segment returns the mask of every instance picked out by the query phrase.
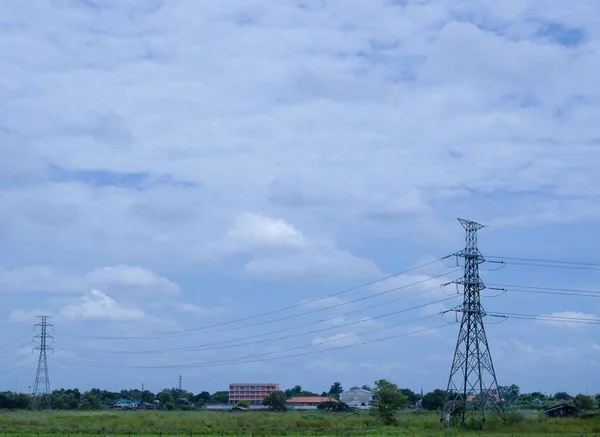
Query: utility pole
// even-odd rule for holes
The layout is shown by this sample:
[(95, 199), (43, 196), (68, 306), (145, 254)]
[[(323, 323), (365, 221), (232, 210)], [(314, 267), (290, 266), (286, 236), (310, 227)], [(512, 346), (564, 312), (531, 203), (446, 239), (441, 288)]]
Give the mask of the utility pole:
[(480, 302), (480, 291), (486, 288), (479, 275), (479, 264), (486, 262), (477, 245), (477, 231), (484, 226), (472, 221), (458, 219), (466, 231), (466, 243), (464, 248), (455, 255), (464, 258), (464, 277), (454, 282), (464, 286), (464, 297), (463, 304), (451, 310), (462, 314), (462, 318), (447, 388), (447, 394), (439, 426), (443, 426), (443, 420), (448, 420), (449, 427), (451, 415), (459, 418), (462, 425), (468, 417), (480, 416), (485, 428), (486, 416), (490, 410), (504, 420), (504, 413), (501, 403), (499, 390), (491, 355), (483, 323), (486, 313)]
[(33, 408), (36, 409), (44, 408), (51, 409), (51, 397), (49, 375), (47, 360), (47, 351), (53, 351), (53, 348), (47, 346), (48, 339), (53, 339), (53, 337), (47, 333), (48, 327), (54, 327), (46, 321), (51, 317), (47, 316), (35, 316), (41, 320), (35, 327), (40, 327), (40, 334), (36, 335), (33, 339), (39, 339), (39, 345), (33, 349), (35, 350), (39, 350), (39, 356), (33, 392)]

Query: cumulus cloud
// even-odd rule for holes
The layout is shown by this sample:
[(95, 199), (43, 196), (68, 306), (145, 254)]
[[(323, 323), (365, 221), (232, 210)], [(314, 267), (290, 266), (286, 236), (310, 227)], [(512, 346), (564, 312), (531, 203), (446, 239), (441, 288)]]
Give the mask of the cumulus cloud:
[(212, 246), (220, 256), (231, 256), (235, 254), (246, 254), (252, 258), (244, 264), (244, 270), (248, 276), (278, 278), (288, 278), (303, 277), (308, 279), (326, 277), (367, 277), (380, 274), (378, 267), (371, 261), (354, 255), (338, 248), (330, 241), (318, 238), (308, 238), (300, 231), (282, 219), (275, 219), (263, 215), (245, 212), (236, 218), (232, 227), (219, 242), (213, 244)]
[(83, 289), (96, 287), (106, 289), (123, 294), (164, 295), (171, 296), (179, 294), (180, 290), (178, 285), (170, 280), (157, 274), (150, 270), (135, 266), (118, 265), (99, 268), (83, 275), (70, 274), (49, 266), (30, 266), (9, 270), (0, 266), (0, 290), (16, 292), (65, 292), (70, 293), (79, 292)]
[(175, 295), (179, 294), (180, 290), (179, 286), (175, 283), (164, 277), (159, 276), (155, 272), (135, 266), (119, 265), (97, 269), (87, 274), (85, 279), (90, 285), (101, 287), (117, 288), (121, 291), (128, 292), (137, 292), (145, 294), (154, 294)]
[(71, 320), (93, 320), (116, 321), (124, 321), (128, 322), (142, 320), (145, 316), (144, 311), (134, 306), (124, 306), (120, 304), (114, 299), (103, 292), (95, 289), (81, 297), (77, 303), (64, 306), (60, 311), (60, 315), (66, 319)]
[[(581, 227), (600, 219), (598, 174), (599, 96), (597, 84), (600, 4), (595, 0), (581, 0), (575, 8), (564, 2), (515, 1), (489, 2), (355, 0), (350, 8), (344, 2), (308, 0), (301, 3), (257, 0), (251, 9), (239, 2), (165, 1), (143, 2), (99, 2), (39, 1), (33, 9), (21, 0), (0, 1), (0, 15), (9, 25), (0, 27), (0, 121), (0, 245), (11, 249), (0, 254), (0, 289), (7, 308), (44, 308), (49, 302), (32, 301), (29, 291), (82, 293), (91, 289), (103, 290), (107, 299), (86, 293), (85, 299), (67, 303), (83, 314), (85, 305), (101, 307), (111, 299), (131, 312), (151, 299), (176, 296), (179, 282), (195, 290), (218, 277), (231, 287), (237, 305), (276, 301), (270, 287), (258, 287), (255, 278), (332, 279), (375, 276), (428, 254), (457, 249), (455, 216), (476, 215), (482, 221), (508, 225), (484, 244), (517, 255), (572, 257), (573, 241), (578, 241), (577, 256), (594, 258), (599, 233), (583, 233)], [(536, 314), (551, 314), (565, 303), (548, 297), (524, 304), (508, 293), (494, 303), (537, 307)], [(444, 381), (436, 368), (411, 362), (404, 371), (428, 372), (427, 381)], [(349, 377), (368, 371), (373, 380), (386, 368), (346, 366)], [(384, 284), (391, 288), (435, 275), (427, 271)], [(544, 233), (539, 224), (555, 225), (572, 223), (570, 234)], [(543, 377), (538, 365), (523, 379), (559, 385), (554, 378)], [(185, 305), (185, 289), (178, 316), (201, 314), (202, 309)], [(570, 287), (580, 277), (564, 272), (556, 286)], [(397, 293), (419, 291), (441, 283), (434, 280)], [(241, 263), (245, 296), (235, 293)], [(590, 313), (589, 307), (572, 299), (574, 313)], [(584, 371), (568, 376), (574, 385), (582, 387)], [(219, 265), (198, 264), (198, 259), (227, 261)], [(259, 375), (273, 375), (271, 364), (262, 366)], [(440, 346), (419, 340), (414, 349)], [(143, 266), (161, 266), (170, 278)], [(521, 238), (509, 232), (525, 227)], [(535, 346), (543, 335), (526, 340)], [(113, 266), (90, 272), (90, 266)], [(294, 372), (284, 369), (282, 382)], [(433, 299), (434, 289), (421, 296)]]

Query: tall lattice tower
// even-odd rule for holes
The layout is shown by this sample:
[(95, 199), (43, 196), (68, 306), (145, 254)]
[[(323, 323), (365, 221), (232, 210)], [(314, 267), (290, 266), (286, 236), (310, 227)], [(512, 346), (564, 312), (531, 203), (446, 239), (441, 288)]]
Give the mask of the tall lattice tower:
[(37, 316), (41, 321), (34, 326), (40, 328), (40, 333), (33, 338), (39, 339), (39, 345), (33, 349), (39, 351), (39, 358), (33, 392), (33, 408), (36, 409), (44, 408), (51, 409), (51, 397), (49, 375), (47, 359), (47, 351), (53, 351), (53, 348), (47, 346), (49, 340), (54, 338), (48, 334), (48, 328), (54, 326), (48, 323), (49, 316)]
[(480, 302), (480, 293), (485, 287), (479, 275), (479, 265), (485, 261), (477, 246), (477, 231), (484, 226), (472, 221), (458, 219), (466, 231), (466, 247), (455, 255), (464, 258), (464, 277), (455, 282), (462, 285), (464, 289), (464, 303), (451, 311), (462, 313), (462, 319), (447, 388), (447, 395), (441, 422), (455, 418), (462, 424), (468, 417), (480, 416), (484, 427), (487, 413), (491, 411), (504, 420), (504, 414), (499, 395), (498, 385), (483, 322), (486, 313)]

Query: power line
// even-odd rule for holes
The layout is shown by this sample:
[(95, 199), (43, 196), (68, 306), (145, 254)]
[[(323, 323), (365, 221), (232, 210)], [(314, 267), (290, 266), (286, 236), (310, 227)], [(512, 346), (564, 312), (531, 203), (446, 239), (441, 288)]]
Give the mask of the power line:
[(600, 319), (592, 318), (573, 317), (565, 316), (543, 315), (530, 314), (514, 313), (498, 312), (489, 313), (490, 316), (530, 320), (549, 321), (572, 323), (591, 324), (600, 324)]
[(538, 262), (550, 264), (564, 264), (571, 265), (590, 266), (600, 268), (600, 263), (569, 261), (554, 260), (531, 258), (508, 257), (506, 256), (487, 256), (488, 259), (492, 259), (509, 260), (517, 261)]
[[(238, 339), (221, 342), (214, 342), (209, 344), (178, 348), (155, 350), (132, 351), (130, 350), (104, 350), (81, 348), (73, 348), (61, 346), (61, 349), (76, 352), (116, 354), (157, 354), (177, 352), (191, 352), (213, 350), (248, 346), (282, 340), (286, 340), (307, 335), (333, 330), (381, 319), (422, 308), (435, 304), (451, 300), (457, 297), (456, 295), (450, 297), (407, 308), (402, 309), (380, 315), (329, 327), (288, 335), (249, 342), (245, 342), (236, 344), (226, 344), (233, 342), (239, 342), (256, 336), (250, 336), (243, 339)], [(260, 334), (257, 336), (262, 336), (265, 334)], [(272, 334), (273, 332), (267, 334)]]
[[(285, 352), (292, 352), (298, 350), (335, 342), (354, 336), (355, 334), (348, 334), (331, 339), (327, 339), (319, 342), (306, 345), (297, 346), (292, 348), (270, 352), (263, 352), (245, 356), (233, 358), (196, 363), (191, 363), (183, 366), (186, 367), (195, 367), (199, 365), (204, 366), (202, 365), (210, 364), (214, 365), (226, 363), (233, 361), (246, 360), (250, 358), (261, 357), (269, 355), (279, 354)], [(439, 315), (439, 313), (435, 313), (413, 319), (382, 327), (375, 328), (361, 333), (359, 335), (369, 334), (386, 330), (417, 321), (419, 321), (434, 316)], [(156, 368), (177, 368), (183, 365), (140, 366), (136, 364), (135, 368), (145, 368), (149, 369)]]
[[(279, 360), (289, 358), (293, 358), (320, 353), (352, 348), (375, 343), (418, 334), (449, 326), (451, 325), (444, 322), (444, 324), (403, 333), (367, 341), (360, 342), (355, 344), (341, 346), (322, 350), (305, 352), (277, 357), (266, 358), (247, 361), (215, 363), (208, 364), (202, 363), (150, 367), (130, 366), (126, 368), (151, 368), (156, 369), (178, 367), (218, 367), (228, 365), (237, 365)], [(109, 365), (104, 365), (97, 363), (86, 363), (84, 364), (66, 360), (55, 359), (63, 363), (95, 367), (114, 367)]]
[[(457, 269), (447, 272), (411, 283), (389, 289), (366, 296), (324, 307), (265, 321), (257, 322), (245, 325), (210, 331), (210, 333), (215, 333), (232, 331), (284, 321), (337, 308), (355, 303), (364, 301), (397, 291), (425, 283), (448, 275), (459, 271), (461, 269)], [(171, 338), (161, 334), (152, 336), (134, 337), (120, 337), (94, 336), (82, 335), (60, 332), (56, 332), (57, 336), (88, 339), (103, 340), (133, 340), (162, 339)], [(190, 335), (189, 333), (220, 326), (228, 325), (238, 321), (253, 319), (259, 316), (252, 316), (246, 318), (209, 325), (201, 327), (182, 330), (168, 335), (175, 335), (179, 333)], [(272, 313), (274, 312), (263, 313), (263, 315)]]
[(600, 298), (600, 292), (594, 291), (574, 289), (543, 287), (512, 285), (496, 285), (489, 287), (489, 289), (498, 290), (503, 292), (496, 296), (489, 296), (492, 297), (497, 297), (509, 291), (513, 292), (538, 294), (549, 295), (557, 295), (566, 296), (585, 297)]
[(510, 289), (516, 288), (525, 289), (543, 290), (558, 291), (570, 292), (577, 293), (585, 293), (600, 294), (600, 291), (589, 290), (568, 288), (545, 287), (537, 286), (520, 285), (516, 284), (490, 284), (490, 286), (497, 287), (502, 287)]

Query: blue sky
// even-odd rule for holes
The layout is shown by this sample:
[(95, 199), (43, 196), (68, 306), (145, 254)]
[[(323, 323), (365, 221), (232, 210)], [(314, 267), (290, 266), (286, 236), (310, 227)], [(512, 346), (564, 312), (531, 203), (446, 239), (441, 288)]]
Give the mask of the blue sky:
[[(4, 303), (2, 312), (1, 389), (24, 390), (34, 381), (35, 363), (31, 340), (35, 314), (53, 315), (56, 353), (50, 358), (51, 387), (109, 388), (146, 386), (154, 391), (177, 383), (179, 374), (190, 391), (226, 389), (228, 382), (265, 381), (323, 391), (335, 380), (347, 387), (385, 378), (415, 390), (445, 388), (458, 328), (451, 315), (435, 315), (459, 303), (451, 287), (441, 290), (439, 285), (459, 277), (449, 259), (380, 283), (314, 302), (307, 302), (460, 251), (465, 241), (457, 216), (490, 225), (479, 233), (484, 255), (597, 263), (599, 242), (600, 98), (597, 84), (600, 4), (592, 0), (572, 4), (550, 1), (334, 1), (330, 0), (197, 2), (192, 0), (112, 1), (46, 0), (33, 9), (18, 0), (0, 2), (0, 289)], [(600, 392), (598, 326), (531, 320), (488, 318), (488, 335), (499, 382), (539, 391)], [(487, 311), (599, 318), (600, 301), (595, 297), (487, 291), (482, 300)], [(497, 270), (498, 264), (483, 265), (485, 283), (599, 290), (598, 271), (512, 265)], [(188, 331), (299, 304), (296, 308), (248, 321)], [(276, 358), (295, 353), (307, 355), (257, 362), (248, 356)], [(417, 282), (421, 284), (381, 294), (377, 293)], [(204, 350), (172, 351), (202, 345)], [(138, 337), (129, 341), (104, 337)]]

